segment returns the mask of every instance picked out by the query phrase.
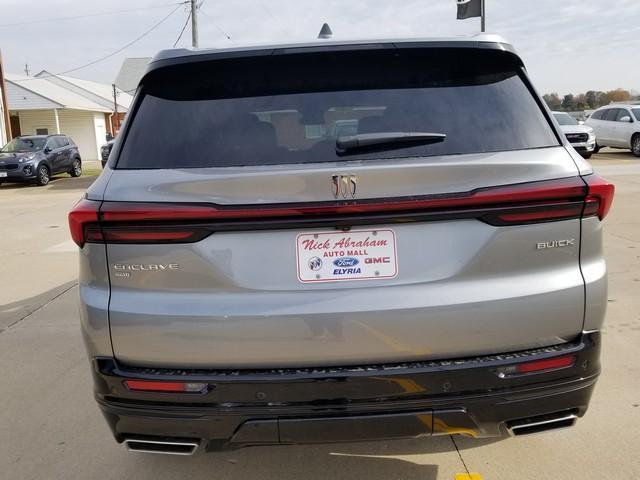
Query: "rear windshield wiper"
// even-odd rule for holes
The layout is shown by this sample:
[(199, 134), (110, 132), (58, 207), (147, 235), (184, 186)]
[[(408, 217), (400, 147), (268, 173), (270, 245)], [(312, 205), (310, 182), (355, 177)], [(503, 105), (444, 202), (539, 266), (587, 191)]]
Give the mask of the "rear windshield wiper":
[(336, 141), (336, 151), (338, 155), (342, 155), (359, 153), (363, 151), (369, 151), (390, 150), (402, 148), (413, 145), (421, 145), (441, 142), (446, 139), (446, 134), (439, 133), (417, 132), (381, 132), (379, 133), (369, 133), (338, 137)]

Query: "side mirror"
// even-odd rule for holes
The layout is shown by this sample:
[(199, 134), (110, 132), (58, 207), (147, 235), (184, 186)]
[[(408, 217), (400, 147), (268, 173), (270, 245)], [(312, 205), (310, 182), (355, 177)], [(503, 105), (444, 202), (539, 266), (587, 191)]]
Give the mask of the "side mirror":
[(585, 122), (581, 120), (579, 120), (578, 123), (580, 125), (584, 125)]
[(619, 121), (624, 122), (631, 123), (632, 121), (631, 117), (627, 115), (621, 117)]
[(52, 148), (48, 146), (47, 145), (44, 149), (44, 153), (47, 154), (51, 152), (52, 150)]

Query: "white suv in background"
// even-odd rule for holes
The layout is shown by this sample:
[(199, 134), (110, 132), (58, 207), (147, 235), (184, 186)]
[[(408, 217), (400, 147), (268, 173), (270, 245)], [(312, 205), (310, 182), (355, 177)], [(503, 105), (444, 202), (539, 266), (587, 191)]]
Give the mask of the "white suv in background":
[(579, 124), (577, 120), (567, 113), (553, 111), (553, 115), (560, 126), (562, 132), (569, 142), (580, 155), (586, 159), (590, 158), (595, 148), (596, 142), (596, 136), (593, 128), (589, 126)]
[(640, 157), (640, 105), (633, 105), (613, 104), (598, 109), (585, 122), (595, 130), (597, 141), (594, 152), (597, 153), (600, 148), (605, 146), (609, 147), (630, 149), (635, 157)]

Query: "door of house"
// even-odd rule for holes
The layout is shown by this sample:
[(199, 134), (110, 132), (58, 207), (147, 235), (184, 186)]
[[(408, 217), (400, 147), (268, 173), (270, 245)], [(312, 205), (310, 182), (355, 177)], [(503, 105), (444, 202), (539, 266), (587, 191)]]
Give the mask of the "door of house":
[(20, 135), (21, 135), (20, 122), (19, 117), (16, 115), (10, 115), (10, 124), (12, 137), (14, 138)]

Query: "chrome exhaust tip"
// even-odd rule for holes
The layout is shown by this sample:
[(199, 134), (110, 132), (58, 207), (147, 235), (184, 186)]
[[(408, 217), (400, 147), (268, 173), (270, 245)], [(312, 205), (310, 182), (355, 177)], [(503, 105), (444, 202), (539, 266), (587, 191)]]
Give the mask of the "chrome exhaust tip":
[(200, 445), (200, 441), (184, 439), (177, 440), (167, 439), (148, 439), (126, 438), (123, 442), (128, 451), (133, 452), (172, 455), (178, 455), (189, 456), (195, 454)]
[(507, 430), (511, 436), (518, 436), (529, 435), (567, 428), (574, 426), (578, 418), (575, 414), (565, 412), (556, 416), (548, 415), (515, 421), (507, 423)]

